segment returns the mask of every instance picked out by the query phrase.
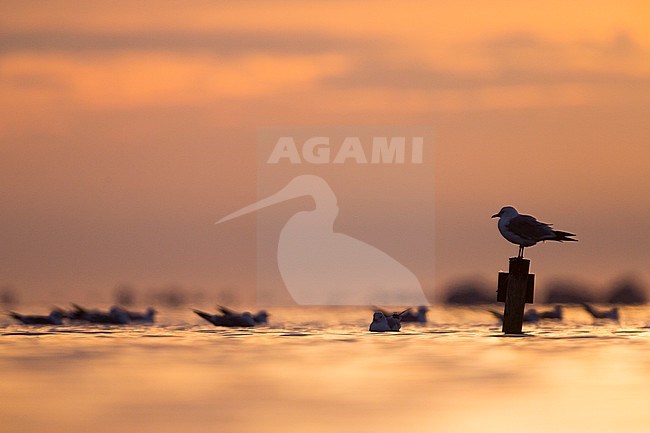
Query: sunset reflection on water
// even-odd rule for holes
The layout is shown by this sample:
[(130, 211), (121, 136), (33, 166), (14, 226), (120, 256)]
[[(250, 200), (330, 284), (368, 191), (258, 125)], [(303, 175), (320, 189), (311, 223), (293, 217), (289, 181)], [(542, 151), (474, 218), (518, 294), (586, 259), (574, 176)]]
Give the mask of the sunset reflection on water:
[(624, 307), (622, 323), (595, 323), (577, 308), (567, 308), (565, 322), (527, 326), (528, 337), (502, 338), (499, 325), (482, 309), (434, 307), (430, 315), (434, 322), (423, 326), (406, 324), (399, 334), (374, 334), (367, 332), (369, 310), (340, 308), (281, 309), (273, 312), (271, 326), (252, 329), (215, 328), (186, 311), (163, 311), (160, 323), (150, 327), (25, 327), (2, 320), (0, 347), (2, 432), (61, 431), (110, 432), (128, 427), (127, 431), (186, 432), (224, 431), (231, 432), (364, 432), (399, 429), (414, 432), (492, 432), (513, 424), (528, 432), (646, 432), (650, 423), (647, 407), (650, 402), (650, 346), (649, 309), (645, 307)]

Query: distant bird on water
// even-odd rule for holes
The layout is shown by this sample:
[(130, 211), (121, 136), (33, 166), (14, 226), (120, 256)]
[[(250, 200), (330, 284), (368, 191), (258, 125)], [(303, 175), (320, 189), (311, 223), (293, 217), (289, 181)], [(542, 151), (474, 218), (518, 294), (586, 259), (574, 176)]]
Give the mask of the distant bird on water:
[(410, 308), (403, 311), (399, 313), (397, 312), (389, 312), (385, 310), (375, 307), (375, 312), (381, 312), (384, 316), (388, 324), (391, 331), (399, 331), (401, 328), (401, 323), (406, 321), (413, 322), (417, 320), (404, 320), (405, 317), (410, 314), (411, 317), (415, 317), (412, 312)]
[(492, 216), (492, 218), (499, 217), (498, 228), (503, 237), (510, 242), (519, 245), (519, 251), (518, 258), (523, 258), (524, 248), (532, 246), (541, 241), (551, 240), (560, 242), (569, 241), (578, 241), (570, 236), (577, 236), (573, 233), (551, 229), (552, 224), (544, 223), (529, 215), (520, 215), (514, 207), (506, 206), (501, 209), (498, 213)]
[(254, 327), (256, 323), (253, 316), (250, 312), (245, 312), (241, 314), (222, 314), (224, 315), (207, 313), (199, 310), (193, 309), (194, 313), (216, 326), (229, 327)]
[(145, 312), (139, 312), (131, 311), (124, 309), (120, 307), (114, 307), (124, 312), (128, 317), (131, 323), (154, 323), (155, 319), (155, 316), (157, 312), (154, 308), (149, 307)]
[(609, 310), (599, 310), (593, 307), (586, 303), (581, 303), (582, 307), (595, 319), (608, 319), (613, 320), (619, 322), (619, 307), (614, 307)]
[(92, 309), (94, 310), (89, 310), (76, 304), (72, 304), (74, 309), (68, 317), (74, 320), (80, 320), (98, 324), (113, 324), (120, 325), (129, 324), (131, 320), (130, 320), (128, 312), (123, 309), (116, 306), (111, 307), (108, 312)]
[[(527, 323), (536, 323), (542, 320), (563, 320), (563, 306), (557, 305), (551, 310), (543, 311), (539, 311), (533, 308), (527, 309), (524, 315), (523, 321)], [(503, 321), (503, 314), (499, 312), (492, 310), (487, 310), (496, 318), (501, 321)]]
[(63, 314), (59, 311), (55, 310), (46, 316), (42, 315), (25, 315), (14, 312), (7, 313), (16, 320), (24, 324), (33, 325), (62, 325)]
[[(244, 312), (252, 315), (255, 324), (267, 324), (269, 315), (266, 310), (260, 310), (253, 316), (252, 313)], [(228, 316), (233, 317), (237, 316), (241, 316), (245, 313), (238, 313), (226, 307), (219, 305), (218, 308), (224, 316)]]

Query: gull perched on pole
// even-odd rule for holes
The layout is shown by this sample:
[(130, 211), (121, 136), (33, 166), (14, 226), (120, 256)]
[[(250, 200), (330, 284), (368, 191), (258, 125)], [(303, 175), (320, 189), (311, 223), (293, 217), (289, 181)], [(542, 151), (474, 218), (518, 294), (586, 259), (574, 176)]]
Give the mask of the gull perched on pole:
[(505, 206), (496, 214), (491, 218), (499, 218), (498, 224), (498, 228), (503, 237), (510, 242), (519, 245), (519, 251), (518, 258), (523, 258), (524, 247), (531, 247), (541, 241), (551, 240), (560, 242), (569, 241), (578, 241), (570, 236), (577, 236), (571, 232), (560, 231), (552, 229), (552, 224), (544, 223), (529, 215), (520, 215), (514, 207), (509, 206)]

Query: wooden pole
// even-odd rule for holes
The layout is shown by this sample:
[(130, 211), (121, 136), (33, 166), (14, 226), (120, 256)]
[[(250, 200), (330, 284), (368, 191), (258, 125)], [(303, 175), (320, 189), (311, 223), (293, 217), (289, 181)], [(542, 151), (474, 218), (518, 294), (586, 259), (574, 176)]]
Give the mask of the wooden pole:
[(502, 331), (506, 334), (522, 334), (524, 311), (530, 261), (526, 259), (515, 257), (509, 258), (509, 272), (507, 284), (507, 288)]

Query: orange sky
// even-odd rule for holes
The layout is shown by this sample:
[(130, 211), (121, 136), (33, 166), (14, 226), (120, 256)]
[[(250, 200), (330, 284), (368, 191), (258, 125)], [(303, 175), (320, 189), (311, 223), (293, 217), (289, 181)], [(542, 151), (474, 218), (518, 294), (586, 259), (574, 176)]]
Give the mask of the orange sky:
[[(112, 2), (36, 2), (4, 1), (0, 3), (0, 227), (1, 284), (11, 284), (28, 294), (110, 290), (120, 280), (143, 288), (171, 283), (214, 290), (233, 287), (249, 288), (256, 267), (254, 218), (226, 230), (212, 225), (218, 218), (256, 199), (256, 132), (259, 127), (315, 125), (429, 125), (435, 130), (436, 176), (436, 270), (420, 278), (430, 290), (458, 276), (493, 277), (516, 248), (502, 240), (489, 216), (507, 203), (578, 234), (579, 245), (544, 245), (528, 250), (540, 282), (559, 275), (604, 285), (618, 275), (632, 272), (649, 280), (650, 162), (648, 112), (650, 100), (650, 6), (645, 2), (408, 2), (286, 2), (153, 1), (119, 5)], [(358, 228), (352, 219), (339, 222), (351, 235)]]

